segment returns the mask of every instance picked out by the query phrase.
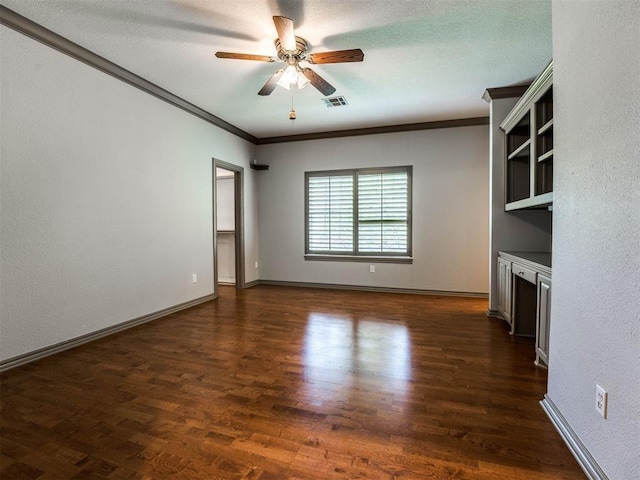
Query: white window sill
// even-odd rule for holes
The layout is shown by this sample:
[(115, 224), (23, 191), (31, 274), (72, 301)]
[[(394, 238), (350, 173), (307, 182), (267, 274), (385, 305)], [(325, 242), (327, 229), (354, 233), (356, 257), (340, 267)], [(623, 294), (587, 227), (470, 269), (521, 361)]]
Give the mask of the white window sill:
[(368, 256), (360, 255), (356, 256), (350, 255), (313, 254), (312, 254), (305, 254), (305, 260), (318, 261), (358, 262), (377, 263), (386, 263), (409, 264), (413, 264), (413, 257), (403, 256)]

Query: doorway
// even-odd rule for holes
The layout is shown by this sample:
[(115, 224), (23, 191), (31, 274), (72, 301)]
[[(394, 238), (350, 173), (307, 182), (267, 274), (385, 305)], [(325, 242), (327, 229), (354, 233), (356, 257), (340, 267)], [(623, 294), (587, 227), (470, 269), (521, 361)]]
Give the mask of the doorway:
[(213, 227), (214, 293), (218, 295), (218, 284), (234, 285), (238, 288), (243, 288), (245, 283), (244, 276), (243, 207), (243, 168), (217, 159), (213, 159)]

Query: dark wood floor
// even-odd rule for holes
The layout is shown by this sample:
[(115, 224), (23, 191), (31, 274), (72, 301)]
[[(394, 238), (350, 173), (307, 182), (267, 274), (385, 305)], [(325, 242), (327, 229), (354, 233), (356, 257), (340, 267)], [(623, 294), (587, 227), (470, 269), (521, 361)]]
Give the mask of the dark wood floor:
[(546, 371), (535, 368), (532, 340), (510, 337), (503, 321), (485, 317), (486, 300), (261, 286), (242, 291), (222, 286), (219, 299), (2, 374), (0, 477), (4, 479), (304, 479), (581, 479), (585, 477), (538, 404), (545, 391)]

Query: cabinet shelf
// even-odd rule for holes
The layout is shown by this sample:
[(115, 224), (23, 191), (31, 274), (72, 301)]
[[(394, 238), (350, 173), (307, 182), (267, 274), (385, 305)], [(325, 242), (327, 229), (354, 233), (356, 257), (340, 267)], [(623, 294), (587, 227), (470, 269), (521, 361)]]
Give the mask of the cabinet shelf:
[(537, 160), (538, 162), (542, 162), (548, 160), (548, 159), (553, 157), (554, 151), (552, 148), (551, 150), (539, 156)]
[(510, 202), (505, 204), (505, 211), (511, 211), (529, 209), (546, 209), (553, 204), (553, 192), (549, 192), (526, 198)]
[(531, 139), (528, 139), (520, 146), (510, 154), (509, 153), (508, 159), (511, 160), (520, 157), (529, 157), (531, 141)]
[(551, 129), (552, 129), (554, 121), (551, 119), (541, 127), (538, 130), (538, 135), (542, 135), (543, 134)]

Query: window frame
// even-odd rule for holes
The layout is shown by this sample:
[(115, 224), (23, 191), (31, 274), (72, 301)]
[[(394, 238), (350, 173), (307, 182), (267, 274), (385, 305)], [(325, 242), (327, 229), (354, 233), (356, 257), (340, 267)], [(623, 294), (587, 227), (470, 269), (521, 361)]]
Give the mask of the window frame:
[[(369, 262), (374, 261), (381, 263), (412, 263), (412, 195), (413, 168), (410, 164), (402, 166), (355, 168), (305, 172), (305, 220), (305, 259), (309, 260)], [(358, 234), (359, 229), (358, 206), (358, 175), (395, 173), (400, 172), (407, 174), (407, 252), (393, 252), (359, 253)], [(353, 225), (352, 229), (353, 239), (353, 251), (343, 253), (330, 251), (320, 252), (309, 252), (309, 182), (311, 177), (319, 177), (344, 176), (351, 174), (353, 185)]]

